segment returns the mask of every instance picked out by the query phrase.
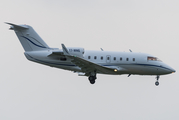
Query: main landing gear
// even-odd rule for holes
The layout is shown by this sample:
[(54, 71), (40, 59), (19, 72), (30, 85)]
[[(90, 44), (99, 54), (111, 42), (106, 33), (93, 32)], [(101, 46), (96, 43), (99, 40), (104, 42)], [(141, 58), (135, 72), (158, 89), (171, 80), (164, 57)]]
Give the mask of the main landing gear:
[(88, 78), (91, 84), (94, 84), (96, 79), (96, 76), (89, 76), (89, 78)]
[(94, 72), (92, 72), (88, 78), (91, 84), (94, 84), (96, 79), (96, 73)]
[(156, 78), (157, 80), (155, 83), (156, 87), (157, 85), (158, 87), (159, 83), (158, 81), (160, 76), (158, 74)]

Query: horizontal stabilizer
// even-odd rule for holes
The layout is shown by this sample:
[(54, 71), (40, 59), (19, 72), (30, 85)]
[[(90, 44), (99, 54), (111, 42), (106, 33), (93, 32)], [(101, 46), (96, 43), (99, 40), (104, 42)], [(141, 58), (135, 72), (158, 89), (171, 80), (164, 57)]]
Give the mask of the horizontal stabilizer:
[(28, 29), (28, 26), (24, 25), (17, 25), (10, 23), (5, 22), (6, 24), (13, 25), (9, 28), (12, 30), (15, 28), (18, 29)]

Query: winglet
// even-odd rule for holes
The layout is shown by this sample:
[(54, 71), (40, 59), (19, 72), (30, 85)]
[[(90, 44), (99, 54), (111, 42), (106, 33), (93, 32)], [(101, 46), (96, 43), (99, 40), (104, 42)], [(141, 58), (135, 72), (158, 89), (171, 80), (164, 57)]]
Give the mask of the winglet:
[(70, 55), (67, 49), (64, 44), (61, 44), (62, 46), (63, 51), (64, 55)]
[(14, 30), (14, 28), (21, 29), (28, 29), (28, 26), (26, 25), (16, 25), (11, 23), (5, 22), (7, 24), (12, 25), (10, 28), (10, 30)]

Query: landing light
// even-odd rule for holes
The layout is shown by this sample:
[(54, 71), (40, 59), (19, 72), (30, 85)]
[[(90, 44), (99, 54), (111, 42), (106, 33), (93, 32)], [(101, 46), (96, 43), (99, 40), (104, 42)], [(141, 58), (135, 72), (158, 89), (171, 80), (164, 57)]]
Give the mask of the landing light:
[(116, 72), (119, 70), (115, 69), (113, 70)]

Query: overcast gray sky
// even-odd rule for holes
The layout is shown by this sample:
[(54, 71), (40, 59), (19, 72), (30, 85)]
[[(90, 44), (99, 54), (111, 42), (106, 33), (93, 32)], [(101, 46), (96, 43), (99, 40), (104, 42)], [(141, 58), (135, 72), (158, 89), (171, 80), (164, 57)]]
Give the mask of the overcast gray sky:
[(17, 24), (27, 24), (32, 26), (50, 47), (61, 48), (61, 42), (70, 47), (84, 47), (85, 49), (98, 50), (102, 47), (105, 51), (109, 50), (114, 51), (124, 51), (128, 52), (130, 48), (134, 52), (142, 52), (151, 54), (158, 57), (177, 71), (179, 68), (179, 54), (178, 56), (179, 49), (178, 45), (179, 41), (179, 0), (150, 0), (146, 1), (142, 0), (54, 0), (16, 0), (16, 2), (12, 0), (0, 0), (0, 49), (1, 53), (0, 72), (0, 120), (7, 120), (73, 120), (117, 120), (121, 119), (126, 120), (179, 120), (179, 87), (178, 72), (177, 73), (160, 77), (160, 84), (157, 88), (154, 84), (155, 80), (155, 76), (137, 76), (131, 75), (128, 79), (127, 75), (117, 76), (97, 75), (98, 78), (95, 85), (91, 85), (86, 77), (78, 77), (75, 73), (42, 65), (28, 61), (23, 54), (24, 51), (14, 32), (8, 30), (9, 26), (3, 22), (11, 22)]

